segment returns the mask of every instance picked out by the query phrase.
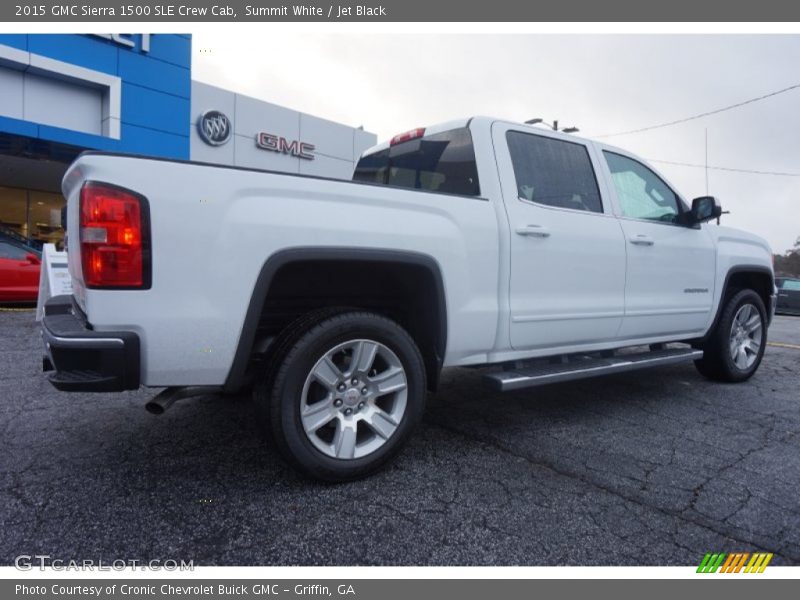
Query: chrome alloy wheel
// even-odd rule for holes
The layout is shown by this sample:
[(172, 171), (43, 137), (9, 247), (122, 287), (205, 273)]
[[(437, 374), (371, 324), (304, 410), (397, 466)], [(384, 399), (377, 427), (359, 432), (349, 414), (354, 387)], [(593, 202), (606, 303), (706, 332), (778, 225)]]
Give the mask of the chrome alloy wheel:
[(748, 303), (741, 306), (738, 310), (732, 322), (729, 341), (731, 358), (738, 369), (745, 371), (751, 367), (757, 359), (763, 340), (763, 331), (762, 320), (759, 310), (753, 305)]
[(327, 351), (314, 365), (307, 377), (302, 391), (300, 413), (303, 429), (313, 445), (327, 456), (339, 459), (357, 459), (368, 455), (380, 448), (393, 436), (406, 411), (408, 388), (406, 373), (398, 356), (388, 347), (378, 342), (365, 339), (358, 339), (341, 343)]

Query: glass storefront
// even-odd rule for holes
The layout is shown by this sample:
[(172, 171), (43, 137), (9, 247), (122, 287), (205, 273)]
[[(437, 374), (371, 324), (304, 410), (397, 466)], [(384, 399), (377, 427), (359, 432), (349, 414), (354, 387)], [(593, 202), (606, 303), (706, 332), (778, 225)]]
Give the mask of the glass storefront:
[(0, 186), (0, 230), (10, 230), (31, 241), (42, 243), (54, 243), (61, 247), (64, 237), (64, 231), (61, 225), (61, 210), (65, 203), (63, 196), (59, 193), (55, 193)]

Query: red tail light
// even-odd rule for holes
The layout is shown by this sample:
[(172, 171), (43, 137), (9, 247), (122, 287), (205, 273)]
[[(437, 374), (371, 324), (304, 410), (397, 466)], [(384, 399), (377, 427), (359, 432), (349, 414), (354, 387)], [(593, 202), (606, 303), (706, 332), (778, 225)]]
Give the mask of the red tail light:
[(399, 134), (390, 139), (390, 146), (393, 146), (397, 144), (418, 138), (423, 137), (425, 133), (425, 128), (418, 128)]
[(150, 254), (149, 213), (147, 201), (144, 197), (127, 190), (103, 183), (88, 182), (81, 188), (80, 201), (80, 240), (82, 268), (85, 285), (90, 288), (125, 289), (146, 289), (150, 287)]

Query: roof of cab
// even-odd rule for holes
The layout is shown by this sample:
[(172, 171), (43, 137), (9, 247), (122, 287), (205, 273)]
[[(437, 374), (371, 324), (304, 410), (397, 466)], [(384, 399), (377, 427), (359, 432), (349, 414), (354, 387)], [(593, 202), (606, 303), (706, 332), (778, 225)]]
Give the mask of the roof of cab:
[[(645, 164), (651, 169), (674, 190), (677, 190), (661, 172), (646, 161), (630, 151), (626, 149), (588, 138), (552, 130), (537, 126), (489, 116), (474, 116), (445, 122), (425, 127), (425, 136), (454, 129), (475, 126), (489, 128), (495, 123), (502, 123), (529, 130), (537, 134), (564, 140), (590, 144), (594, 144), (598, 149), (612, 152), (633, 158)], [(361, 154), (362, 158), (390, 147), (390, 140), (385, 141), (366, 150)], [(676, 191), (679, 197), (684, 197)]]
[[(597, 143), (587, 138), (583, 138), (572, 134), (565, 134), (523, 123), (515, 122), (510, 120), (487, 116), (473, 116), (430, 125), (424, 127), (426, 136), (454, 129), (467, 127), (473, 123), (481, 126), (490, 127), (494, 123), (498, 122), (512, 124), (519, 127), (529, 129), (540, 134), (548, 134), (554, 137), (569, 137), (569, 139)], [(384, 150), (390, 146), (390, 140), (386, 140), (365, 150), (360, 156), (363, 157)], [(614, 148), (609, 145), (608, 148)]]
[[(429, 135), (442, 132), (465, 127), (469, 125), (471, 118), (461, 118), (463, 119), (454, 120), (429, 126), (425, 126), (425, 135)], [(384, 150), (390, 146), (390, 140), (386, 140), (365, 150), (361, 155), (362, 157)], [(398, 134), (402, 134), (404, 132), (398, 132)], [(413, 131), (412, 127), (409, 131)]]

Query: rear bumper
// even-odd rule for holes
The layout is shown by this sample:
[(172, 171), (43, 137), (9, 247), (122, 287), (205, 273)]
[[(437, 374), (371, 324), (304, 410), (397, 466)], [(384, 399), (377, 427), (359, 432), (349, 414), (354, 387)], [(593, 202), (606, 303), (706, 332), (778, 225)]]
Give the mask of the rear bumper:
[(44, 345), (43, 370), (54, 371), (49, 377), (50, 384), (63, 391), (104, 392), (138, 389), (140, 382), (140, 345), (138, 336), (132, 332), (98, 332), (93, 330), (73, 304), (71, 296), (55, 296), (46, 302), (42, 324), (42, 334)]

